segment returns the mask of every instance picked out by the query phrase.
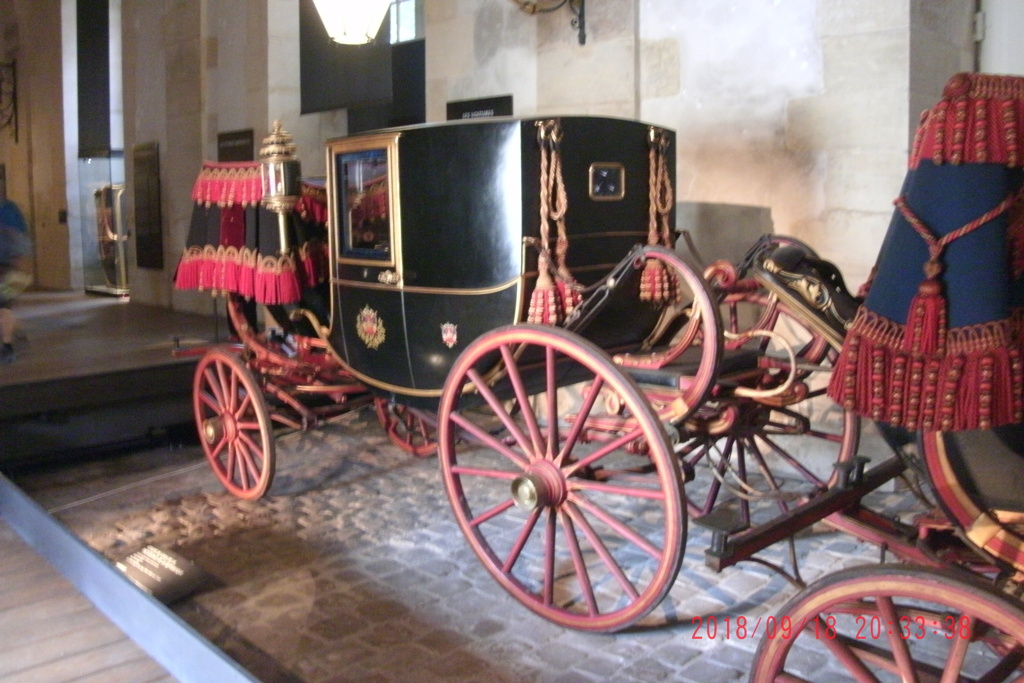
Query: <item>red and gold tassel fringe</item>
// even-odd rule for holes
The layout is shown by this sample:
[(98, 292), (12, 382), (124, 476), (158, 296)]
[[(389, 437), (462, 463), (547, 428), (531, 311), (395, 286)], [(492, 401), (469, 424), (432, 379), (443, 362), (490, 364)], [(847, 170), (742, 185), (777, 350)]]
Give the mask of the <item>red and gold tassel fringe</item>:
[(559, 297), (550, 273), (549, 257), (543, 251), (538, 258), (538, 278), (536, 286), (532, 294), (527, 319), (528, 323), (554, 325), (561, 321), (560, 314)]
[(828, 387), (828, 395), (845, 408), (876, 421), (911, 430), (947, 430), (986, 429), (1024, 421), (1024, 363), (1019, 350), (1019, 340), (1024, 338), (1024, 312), (1019, 311), (1010, 319), (973, 327), (948, 330), (945, 336), (945, 354), (926, 354), (915, 352), (913, 343), (907, 343), (908, 332), (903, 326), (869, 312), (861, 307), (848, 334)]
[(903, 345), (904, 352), (924, 356), (941, 355), (945, 353), (945, 341), (947, 329), (947, 311), (941, 283), (935, 279), (927, 279), (919, 285), (917, 294), (913, 298), (910, 305)]

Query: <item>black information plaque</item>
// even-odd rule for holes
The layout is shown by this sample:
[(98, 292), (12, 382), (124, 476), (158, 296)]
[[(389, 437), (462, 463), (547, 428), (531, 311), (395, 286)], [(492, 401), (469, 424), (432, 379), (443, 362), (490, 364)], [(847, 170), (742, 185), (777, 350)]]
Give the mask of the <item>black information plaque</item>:
[(486, 118), (500, 116), (511, 116), (513, 112), (513, 101), (512, 95), (456, 101), (447, 102), (447, 120)]
[(164, 265), (161, 197), (160, 182), (159, 145), (155, 142), (135, 145), (133, 149), (133, 176), (135, 223), (136, 259), (138, 268), (163, 269)]
[(163, 550), (150, 545), (116, 563), (116, 567), (126, 575), (132, 582), (164, 604), (170, 604), (193, 594), (211, 582), (211, 577), (195, 563), (169, 550)]
[(254, 131), (250, 129), (217, 133), (217, 162), (230, 162), (253, 161), (255, 157)]

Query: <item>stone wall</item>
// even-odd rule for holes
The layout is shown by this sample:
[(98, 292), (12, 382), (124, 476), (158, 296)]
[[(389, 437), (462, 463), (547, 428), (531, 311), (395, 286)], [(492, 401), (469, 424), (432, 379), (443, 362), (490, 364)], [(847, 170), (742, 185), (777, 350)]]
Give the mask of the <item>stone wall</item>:
[(512, 2), (482, 3), (471, 0), (438, 0), (427, 5), (428, 117), (442, 120), (446, 100), (512, 94), (518, 115), (597, 114), (636, 117), (677, 130), (677, 201), (768, 207), (775, 230), (802, 238), (841, 266), (852, 284), (863, 282), (872, 266), (891, 213), (891, 202), (902, 181), (910, 137), (920, 109), (937, 98), (946, 79), (958, 70), (971, 69), (970, 0), (935, 3), (918, 0), (749, 0), (727, 3), (708, 0), (603, 0), (587, 6), (587, 45), (579, 46), (567, 10), (532, 17), (520, 12)]

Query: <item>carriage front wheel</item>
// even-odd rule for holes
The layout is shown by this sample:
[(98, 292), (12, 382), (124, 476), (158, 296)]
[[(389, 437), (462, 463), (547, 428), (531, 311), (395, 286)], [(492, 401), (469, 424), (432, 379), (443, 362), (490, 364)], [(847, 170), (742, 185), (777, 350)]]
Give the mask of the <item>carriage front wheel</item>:
[(876, 565), (847, 569), (825, 577), (790, 600), (777, 615), (764, 621), (750, 679), (752, 683), (797, 683), (803, 681), (941, 681), (1020, 681), (1024, 662), (1024, 611), (1019, 603), (970, 576), (949, 570), (907, 565)]
[(194, 376), (193, 399), (195, 417), (203, 450), (216, 476), (228, 491), (239, 498), (253, 500), (262, 497), (270, 486), (275, 466), (275, 446), (270, 415), (263, 394), (253, 374), (238, 355), (229, 349), (214, 348), (205, 354), (198, 363)]
[(438, 419), (439, 456), (446, 490), (459, 525), (479, 559), (501, 586), (530, 610), (555, 623), (580, 630), (611, 632), (635, 623), (661, 602), (672, 586), (682, 561), (686, 527), (680, 470), (664, 428), (637, 385), (599, 347), (563, 329), (531, 325), (515, 325), (492, 331), (472, 343), (453, 365), (441, 397)]

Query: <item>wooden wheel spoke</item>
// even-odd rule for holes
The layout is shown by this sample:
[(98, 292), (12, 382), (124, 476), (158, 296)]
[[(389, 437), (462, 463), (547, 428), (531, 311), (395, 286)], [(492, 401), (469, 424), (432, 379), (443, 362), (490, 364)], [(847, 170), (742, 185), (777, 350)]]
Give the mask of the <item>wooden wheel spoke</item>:
[[(878, 679), (868, 669), (851, 646), (856, 642), (842, 635), (838, 635), (834, 638), (825, 637), (820, 640), (824, 645), (858, 681), (864, 681), (878, 683)], [(826, 633), (826, 623), (819, 614), (807, 627), (821, 629), (821, 633)]]
[(631, 598), (636, 599), (639, 593), (610, 552), (605, 544), (582, 513), (574, 505), (566, 505), (566, 512), (582, 530), (588, 541), (609, 571), (613, 575), (620, 586)]
[[(953, 638), (952, 645), (947, 656), (944, 668), (944, 672), (940, 683), (957, 683), (966, 658), (971, 641), (969, 638), (962, 638), (957, 635)], [(976, 626), (974, 618), (969, 618), (968, 628), (970, 633), (976, 632)], [(957, 619), (953, 624), (959, 624), (961, 620)]]
[[(740, 447), (744, 453), (749, 451), (762, 475), (768, 483), (768, 487), (773, 491), (779, 491), (780, 487), (776, 478), (767, 463), (762, 452), (757, 446), (753, 439), (748, 439), (746, 442), (746, 448)], [(778, 453), (774, 448), (773, 452)]]
[(262, 452), (256, 443), (246, 436), (243, 440), (245, 447), (245, 455), (244, 462), (254, 486), (258, 484), (262, 477), (262, 471), (265, 465), (265, 460)]
[[(502, 565), (503, 572), (509, 573), (512, 571), (533, 531), (542, 511), (539, 507), (533, 511), (521, 528), (516, 540), (506, 557)], [(511, 502), (507, 502), (502, 509), (507, 509), (511, 506)]]
[[(523, 433), (518, 425), (505, 409), (503, 404), (475, 370), (471, 370), (467, 373), (474, 383), (477, 390), (491, 408), (497, 417), (525, 454), (531, 454), (535, 452), (530, 441)], [(524, 412), (528, 412), (528, 404), (521, 406)], [(477, 431), (469, 430), (475, 435), (482, 433), (482, 430)], [(468, 428), (466, 424), (459, 423), (459, 427)]]
[(223, 450), (229, 445), (228, 439), (226, 437), (222, 437), (216, 444), (210, 447), (209, 456), (212, 460), (216, 460), (220, 455)]
[(553, 459), (558, 452), (559, 425), (558, 416), (558, 385), (556, 379), (557, 360), (554, 348), (548, 346), (545, 351), (547, 423), (548, 427), (548, 441), (546, 445), (546, 451), (542, 452)]
[(554, 508), (550, 508), (545, 521), (543, 575), (543, 604), (551, 607), (554, 603), (556, 544), (556, 512)]
[[(220, 414), (223, 402), (218, 400), (212, 393), (206, 392), (200, 392), (198, 395), (200, 402), (210, 410), (213, 414)], [(211, 385), (210, 389), (214, 389)]]
[(685, 462), (692, 467), (696, 466), (700, 461), (706, 457), (712, 446), (713, 440), (702, 437), (696, 437), (693, 444), (684, 449), (685, 457)]
[(225, 400), (223, 388), (223, 378), (219, 363), (205, 367), (203, 371), (204, 384), (209, 390), (213, 396), (212, 403), (209, 405), (217, 412), (223, 411), (225, 405)]
[(576, 491), (595, 492), (654, 500), (664, 500), (665, 496), (664, 491), (659, 488), (645, 488), (600, 482), (575, 478), (571, 482), (571, 489)]
[(245, 447), (245, 452), (244, 461), (249, 469), (257, 480), (259, 477), (260, 465), (263, 459), (263, 455), (259, 445), (253, 441), (247, 433), (243, 432), (239, 435), (239, 440)]
[(661, 557), (661, 551), (640, 534), (623, 522), (582, 495), (570, 494), (569, 500), (580, 508), (598, 519), (622, 538), (632, 543), (656, 560)]
[[(903, 681), (907, 683), (920, 683), (915, 671), (914, 662), (909, 650), (908, 645), (897, 628), (890, 628), (888, 632), (888, 641), (898, 670)], [(888, 596), (877, 595), (876, 602), (879, 612), (883, 620), (890, 624), (899, 624), (900, 620), (896, 613), (892, 599)]]
[(225, 363), (221, 362), (216, 365), (217, 376), (218, 375), (216, 383), (220, 391), (222, 402), (222, 407), (225, 412), (232, 412), (234, 407), (235, 399), (233, 379), (234, 375)]
[(456, 424), (459, 428), (470, 435), (479, 443), (497, 452), (518, 465), (521, 469), (526, 469), (529, 465), (529, 461), (504, 443), (461, 414), (452, 412), (449, 419)]
[(597, 615), (599, 610), (579, 543), (573, 524), (572, 516), (568, 514), (561, 514), (563, 530), (572, 560), (575, 573), (587, 607), (588, 614)]
[(761, 434), (760, 438), (771, 448), (773, 452), (803, 476), (807, 481), (816, 483), (823, 486), (823, 482), (802, 464), (791, 454), (772, 439), (768, 438), (765, 434)]
[(510, 499), (501, 502), (469, 520), (470, 525), (474, 527), (478, 527), (485, 522), (512, 508), (515, 503)]
[(567, 435), (559, 453), (555, 459), (555, 464), (561, 466), (564, 461), (573, 450), (578, 442), (588, 418), (605, 383), (603, 377), (597, 376), (589, 386), (580, 410)]
[(563, 468), (563, 473), (568, 477), (574, 475), (583, 468), (588, 467), (594, 464), (598, 461), (623, 448), (628, 444), (644, 436), (642, 428), (638, 427), (629, 432), (614, 439), (600, 446), (587, 456)]
[(228, 482), (239, 482), (243, 488), (249, 488), (246, 482), (247, 478), (244, 461), (240, 454), (240, 446), (237, 441), (229, 442), (228, 449), (228, 462), (225, 471), (225, 475)]
[(478, 477), (494, 479), (512, 480), (519, 476), (517, 472), (487, 468), (481, 468), (458, 465), (453, 465), (451, 469), (452, 473), (463, 476)]
[(247, 393), (243, 396), (236, 394), (237, 399), (237, 403), (232, 412), (236, 419), (239, 419), (248, 414), (252, 414), (251, 408), (252, 404), (252, 398), (250, 394)]
[[(530, 401), (513, 352), (508, 345), (504, 344), (499, 348), (510, 381), (513, 387), (514, 391), (533, 444), (532, 453), (544, 453), (544, 441), (536, 417), (530, 407)], [(523, 448), (524, 452), (530, 453), (531, 449)]]

